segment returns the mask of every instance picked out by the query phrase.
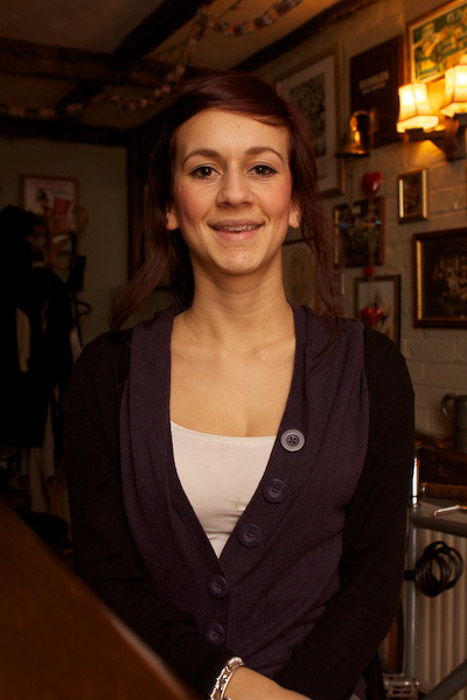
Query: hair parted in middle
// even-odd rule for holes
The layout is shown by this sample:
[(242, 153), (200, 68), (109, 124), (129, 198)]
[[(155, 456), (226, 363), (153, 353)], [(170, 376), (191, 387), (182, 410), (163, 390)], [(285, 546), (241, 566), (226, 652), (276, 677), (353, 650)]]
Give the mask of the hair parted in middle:
[(316, 292), (316, 304), (319, 310), (332, 315), (339, 313), (341, 308), (340, 297), (334, 286), (334, 250), (332, 225), (324, 216), (318, 186), (313, 144), (306, 122), (299, 112), (279, 95), (271, 85), (249, 73), (235, 72), (207, 71), (196, 77), (185, 80), (181, 85), (173, 101), (160, 118), (149, 171), (147, 208), (148, 218), (147, 225), (151, 241), (151, 248), (146, 260), (137, 272), (121, 302), (116, 307), (112, 327), (119, 328), (153, 290), (169, 267), (172, 292), (181, 308), (188, 308), (192, 302), (194, 290), (193, 273), (188, 249), (179, 231), (167, 231), (166, 213), (171, 202), (176, 132), (181, 125), (204, 110), (213, 109), (236, 112), (272, 126), (285, 127), (288, 131), (290, 139), (289, 165), (292, 177), (292, 195), (301, 212), (301, 234), (312, 250), (315, 262)]

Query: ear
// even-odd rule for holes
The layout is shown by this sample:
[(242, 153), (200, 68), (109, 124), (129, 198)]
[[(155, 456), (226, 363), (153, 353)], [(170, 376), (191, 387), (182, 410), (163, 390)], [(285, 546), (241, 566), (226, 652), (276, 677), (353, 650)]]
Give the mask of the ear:
[(178, 219), (173, 205), (169, 205), (166, 211), (166, 222), (167, 230), (173, 231), (179, 228)]
[(301, 211), (300, 207), (296, 201), (292, 199), (291, 207), (290, 205), (288, 224), (292, 228), (297, 228), (300, 226), (301, 216)]

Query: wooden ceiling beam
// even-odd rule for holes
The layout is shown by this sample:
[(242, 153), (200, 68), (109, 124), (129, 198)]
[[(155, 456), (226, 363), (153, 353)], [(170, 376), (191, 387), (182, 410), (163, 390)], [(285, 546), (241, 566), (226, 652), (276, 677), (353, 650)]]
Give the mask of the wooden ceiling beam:
[(165, 0), (133, 30), (123, 40), (114, 52), (113, 57), (115, 67), (125, 65), (130, 62), (143, 57), (152, 51), (178, 29), (195, 17), (200, 5), (209, 5), (213, 0)]
[(79, 123), (73, 120), (58, 120), (48, 121), (32, 119), (22, 119), (0, 116), (0, 135), (12, 138), (37, 138), (58, 141), (85, 143), (108, 146), (126, 146), (128, 142), (128, 131), (106, 127), (97, 127)]
[(56, 79), (60, 79), (117, 85), (124, 85), (150, 88), (158, 85), (167, 72), (168, 66), (160, 62), (150, 61), (134, 61), (120, 70), (113, 70), (112, 65), (112, 55), (82, 50), (44, 45), (30, 42), (0, 38), (0, 73)]

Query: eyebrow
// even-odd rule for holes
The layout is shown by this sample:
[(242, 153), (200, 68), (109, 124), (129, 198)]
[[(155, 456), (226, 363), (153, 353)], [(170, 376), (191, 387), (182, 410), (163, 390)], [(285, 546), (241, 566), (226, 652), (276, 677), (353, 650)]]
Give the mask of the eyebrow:
[[(246, 150), (246, 155), (258, 155), (269, 152), (275, 154), (281, 161), (281, 162), (285, 163), (284, 158), (280, 152), (273, 148), (268, 146), (255, 146), (250, 148)], [(211, 149), (200, 148), (189, 152), (183, 160), (184, 165), (188, 159), (194, 156), (200, 155), (201, 156), (211, 158), (216, 158), (221, 155), (215, 150)]]

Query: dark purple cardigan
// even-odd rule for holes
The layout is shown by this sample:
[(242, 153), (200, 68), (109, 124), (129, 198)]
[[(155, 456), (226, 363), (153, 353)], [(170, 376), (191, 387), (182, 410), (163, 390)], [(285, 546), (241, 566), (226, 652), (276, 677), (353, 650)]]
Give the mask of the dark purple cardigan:
[[(363, 358), (362, 326), (353, 322), (343, 322), (337, 345), (322, 354), (328, 340), (323, 322), (309, 310), (297, 310), (297, 356), (293, 384), (279, 434), (288, 428), (298, 428), (305, 436), (305, 447), (295, 453), (284, 450), (278, 439), (264, 478), (218, 562), (180, 487), (173, 465), (168, 424), (168, 345), (171, 317), (163, 314), (156, 326), (146, 325), (136, 332), (149, 336), (153, 355), (134, 355), (135, 384), (123, 406), (122, 421), (128, 408), (140, 427), (131, 433), (132, 459), (128, 461), (128, 444), (123, 440), (124, 494), (131, 535), (123, 507), (118, 462), (118, 412), (120, 387), (127, 373), (128, 345), (111, 335), (96, 341), (81, 359), (70, 395), (68, 470), (77, 567), (95, 590), (198, 691), (206, 688), (230, 652), (244, 654), (255, 667), (274, 674), (282, 684), (319, 700), (338, 700), (349, 696), (386, 630), (394, 608), (402, 567), (405, 499), (412, 451), (412, 394), (404, 363), (396, 348), (380, 334), (365, 332), (366, 352)], [(287, 497), (274, 504), (265, 495), (273, 479), (285, 484)], [(382, 697), (367, 668), (368, 698)], [(138, 467), (144, 450), (152, 470)], [(155, 327), (159, 329), (159, 340), (150, 336)], [(336, 564), (340, 557), (340, 591)]]

